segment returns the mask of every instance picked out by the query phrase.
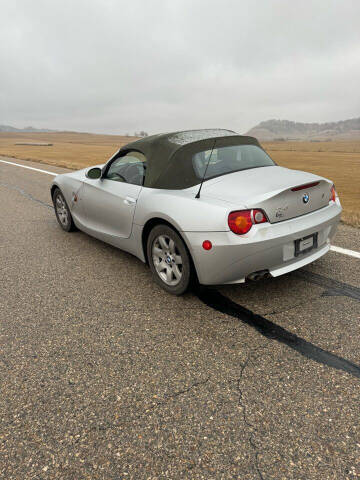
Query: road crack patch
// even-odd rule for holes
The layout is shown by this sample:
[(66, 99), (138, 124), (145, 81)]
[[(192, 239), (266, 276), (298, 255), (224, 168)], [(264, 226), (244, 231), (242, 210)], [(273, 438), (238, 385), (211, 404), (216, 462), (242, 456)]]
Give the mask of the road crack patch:
[(0, 186), (13, 190), (17, 191), (19, 193), (25, 198), (26, 198), (47, 208), (53, 209), (54, 207), (51, 205), (36, 198), (32, 195), (19, 187), (0, 182)]
[(259, 431), (253, 424), (249, 422), (247, 412), (247, 406), (244, 400), (243, 390), (241, 386), (245, 370), (249, 364), (251, 360), (255, 360), (261, 355), (257, 355), (254, 359), (254, 354), (261, 350), (265, 350), (265, 347), (260, 347), (254, 351), (249, 353), (243, 364), (241, 366), (240, 373), (239, 377), (237, 381), (237, 389), (239, 394), (238, 403), (242, 411), (244, 424), (248, 429), (250, 431), (248, 439), (250, 445), (254, 453), (254, 463), (255, 469), (260, 479), (261, 480), (265, 480), (260, 467), (259, 461), (259, 457), (261, 453), (257, 445), (256, 445), (254, 437)]
[(163, 399), (162, 401), (156, 402), (155, 401), (154, 407), (157, 406), (165, 404), (168, 400), (176, 398), (187, 393), (188, 393), (194, 389), (199, 386), (205, 385), (209, 381), (210, 377), (207, 377), (205, 380), (201, 380), (193, 382), (189, 387), (181, 389), (181, 390), (168, 394), (164, 394)]
[(289, 331), (279, 325), (264, 317), (254, 313), (250, 310), (236, 303), (216, 290), (202, 287), (198, 289), (196, 293), (199, 299), (208, 306), (219, 312), (236, 318), (254, 329), (266, 338), (277, 341), (292, 349), (304, 357), (319, 363), (338, 370), (343, 371), (357, 378), (360, 378), (360, 366), (352, 362), (319, 347)]
[(307, 282), (319, 285), (325, 289), (322, 296), (347, 296), (356, 300), (360, 301), (360, 288), (354, 286), (331, 278), (326, 277), (322, 275), (312, 272), (308, 270), (297, 270), (293, 275)]
[[(288, 312), (289, 311), (295, 309), (299, 307), (303, 307), (304, 303), (302, 302), (300, 302), (293, 305), (287, 307), (283, 309), (278, 310), (274, 310), (270, 312), (265, 313), (265, 315), (276, 315)], [(308, 297), (307, 301), (310, 302), (313, 300), (317, 300), (319, 297), (317, 294), (316, 296)]]

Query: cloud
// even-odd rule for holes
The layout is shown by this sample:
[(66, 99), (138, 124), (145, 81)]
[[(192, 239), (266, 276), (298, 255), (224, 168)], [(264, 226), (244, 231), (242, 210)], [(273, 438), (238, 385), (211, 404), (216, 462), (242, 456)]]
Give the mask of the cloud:
[(243, 132), (258, 122), (270, 118), (285, 118), (300, 121), (329, 121), (359, 116), (360, 46), (360, 3), (356, 0), (308, 0), (300, 6), (294, 2), (281, 0), (226, 0), (222, 2), (210, 0), (160, 0), (123, 2), (118, 0), (35, 0), (2, 0), (2, 28), (0, 32), (0, 123), (96, 132), (123, 133), (143, 129), (151, 133), (190, 128), (224, 127)]

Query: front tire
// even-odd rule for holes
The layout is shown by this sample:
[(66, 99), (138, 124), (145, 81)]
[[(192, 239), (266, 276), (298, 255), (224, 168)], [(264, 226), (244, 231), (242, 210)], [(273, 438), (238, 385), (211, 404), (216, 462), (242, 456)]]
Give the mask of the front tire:
[(147, 242), (147, 256), (150, 268), (155, 282), (168, 292), (175, 295), (181, 295), (188, 289), (191, 282), (193, 273), (190, 256), (186, 247), (182, 239), (173, 229), (166, 225), (162, 224), (154, 227), (149, 234)]
[(56, 217), (60, 226), (64, 231), (69, 232), (76, 230), (76, 227), (73, 220), (71, 213), (64, 196), (58, 187), (56, 188), (53, 195), (53, 201)]

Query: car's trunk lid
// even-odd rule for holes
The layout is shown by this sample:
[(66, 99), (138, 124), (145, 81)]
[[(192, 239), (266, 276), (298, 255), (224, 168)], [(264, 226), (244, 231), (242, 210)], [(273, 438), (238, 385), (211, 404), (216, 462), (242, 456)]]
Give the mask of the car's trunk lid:
[(309, 213), (328, 205), (331, 187), (331, 182), (323, 178), (310, 173), (285, 168), (277, 166), (272, 166), (241, 171), (215, 178), (204, 183), (201, 195), (220, 199), (233, 204), (234, 208), (260, 208), (264, 210), (270, 222), (273, 223), (289, 219)]

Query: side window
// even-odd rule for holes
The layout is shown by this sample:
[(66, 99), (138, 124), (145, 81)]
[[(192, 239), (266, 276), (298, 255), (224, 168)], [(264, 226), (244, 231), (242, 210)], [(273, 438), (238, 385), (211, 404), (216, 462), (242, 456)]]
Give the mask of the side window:
[(121, 182), (129, 183), (137, 185), (143, 185), (146, 171), (146, 157), (141, 153), (136, 151), (132, 151), (114, 160), (106, 174), (106, 178), (110, 180)]

